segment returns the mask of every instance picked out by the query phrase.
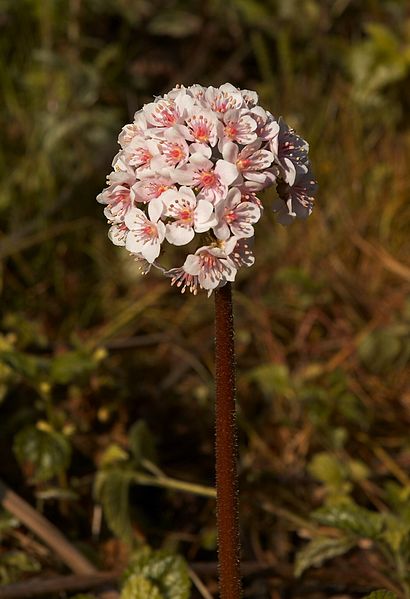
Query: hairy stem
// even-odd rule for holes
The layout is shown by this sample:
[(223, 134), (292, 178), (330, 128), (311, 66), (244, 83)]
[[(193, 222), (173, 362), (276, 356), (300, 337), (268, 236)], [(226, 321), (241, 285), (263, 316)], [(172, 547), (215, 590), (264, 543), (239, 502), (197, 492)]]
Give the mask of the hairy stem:
[(241, 595), (240, 562), (239, 509), (239, 499), (237, 465), (237, 434), (235, 396), (235, 374), (234, 337), (231, 284), (229, 283), (215, 291), (215, 334), (216, 338), (215, 361), (216, 396), (215, 424), (216, 436), (216, 475), (219, 581), (220, 599), (239, 599)]

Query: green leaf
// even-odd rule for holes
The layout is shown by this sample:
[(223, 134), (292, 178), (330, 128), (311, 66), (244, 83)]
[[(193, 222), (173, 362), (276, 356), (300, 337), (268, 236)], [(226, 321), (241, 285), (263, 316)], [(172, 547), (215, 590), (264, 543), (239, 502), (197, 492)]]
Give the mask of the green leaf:
[(187, 565), (184, 559), (180, 556), (165, 550), (154, 551), (148, 547), (144, 547), (132, 555), (129, 565), (124, 575), (126, 580), (134, 575), (141, 576), (154, 584), (159, 590), (161, 599), (189, 599), (191, 584)]
[(363, 598), (364, 599), (398, 599), (397, 595), (394, 593), (390, 591), (382, 589), (380, 589), (372, 592)]
[(307, 569), (313, 566), (317, 567), (322, 565), (325, 561), (344, 554), (350, 550), (355, 544), (354, 540), (345, 537), (339, 538), (317, 537), (310, 541), (302, 550), (297, 553), (295, 564), (295, 576), (298, 577)]
[(117, 444), (116, 443), (112, 443), (105, 449), (100, 459), (100, 467), (105, 468), (110, 467), (120, 462), (127, 461), (129, 457), (128, 453)]
[(22, 467), (32, 469), (32, 479), (34, 482), (45, 481), (60, 473), (65, 471), (69, 466), (71, 455), (71, 447), (69, 442), (65, 436), (59, 432), (51, 430), (40, 430), (34, 426), (30, 425), (19, 432), (14, 439), (13, 449), (16, 456), (17, 460)]
[(18, 581), (24, 573), (38, 572), (42, 569), (40, 563), (33, 557), (22, 551), (12, 551), (1, 554), (0, 559), (0, 584), (9, 584)]
[(383, 527), (384, 517), (380, 514), (355, 505), (339, 505), (337, 506), (327, 506), (319, 509), (312, 513), (312, 517), (318, 522), (323, 525), (334, 527), (359, 537), (363, 537), (371, 539), (375, 539), (379, 537)]
[(41, 370), (45, 370), (46, 366), (46, 360), (17, 351), (0, 351), (0, 361), (17, 373), (28, 379), (35, 379), (38, 374)]
[(151, 432), (144, 420), (138, 420), (131, 428), (129, 432), (129, 447), (138, 466), (140, 465), (142, 460), (145, 459), (155, 463), (157, 458), (156, 453), (155, 442)]
[(249, 373), (249, 378), (257, 383), (265, 394), (269, 395), (273, 394), (278, 395), (282, 395), (286, 397), (291, 397), (293, 394), (288, 368), (284, 365), (280, 364), (265, 364), (253, 369)]
[(308, 470), (311, 475), (318, 480), (328, 486), (339, 488), (342, 487), (346, 479), (346, 469), (342, 463), (332, 454), (325, 452), (321, 452), (314, 455), (308, 466)]
[(86, 352), (79, 350), (69, 351), (55, 357), (51, 363), (50, 376), (52, 381), (59, 384), (67, 384), (79, 378), (90, 374), (97, 366), (97, 362), (92, 355)]
[(134, 473), (128, 470), (117, 470), (106, 470), (98, 472), (96, 477), (94, 489), (97, 499), (101, 502), (106, 520), (109, 527), (118, 537), (126, 542), (131, 543), (133, 534), (129, 510), (129, 487), (133, 477)]
[(152, 582), (143, 576), (131, 575), (123, 586), (120, 596), (120, 599), (164, 599), (157, 586)]

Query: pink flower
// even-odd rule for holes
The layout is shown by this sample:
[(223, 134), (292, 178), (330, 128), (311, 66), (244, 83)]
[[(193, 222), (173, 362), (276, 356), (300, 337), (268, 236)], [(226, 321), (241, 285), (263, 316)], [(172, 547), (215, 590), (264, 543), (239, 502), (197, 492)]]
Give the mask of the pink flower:
[(175, 189), (174, 181), (168, 176), (163, 176), (152, 172), (150, 175), (133, 185), (132, 190), (136, 201), (140, 202), (147, 203), (156, 198), (158, 198), (166, 191), (170, 189)]
[(165, 215), (175, 220), (166, 225), (166, 238), (169, 243), (178, 246), (188, 244), (193, 238), (196, 231), (198, 233), (207, 231), (217, 222), (213, 213), (213, 206), (209, 201), (197, 199), (191, 188), (182, 186), (178, 191), (172, 190), (167, 191), (162, 195), (161, 199), (165, 207)]
[(278, 134), (279, 128), (279, 124), (270, 113), (266, 111), (260, 106), (256, 106), (251, 109), (250, 113), (252, 117), (257, 123), (257, 127), (256, 132), (259, 139), (263, 141), (267, 141), (274, 138)]
[(202, 109), (194, 109), (186, 119), (186, 123), (188, 131), (187, 139), (194, 140), (202, 144), (210, 144), (211, 146), (215, 146), (218, 140), (217, 133), (217, 119), (213, 113)]
[(251, 108), (257, 105), (258, 101), (258, 95), (255, 91), (251, 90), (243, 89), (245, 90), (239, 90), (243, 99), (245, 103), (248, 108)]
[[(127, 247), (146, 273), (153, 266), (171, 279), (171, 284), (195, 294), (200, 289), (212, 290), (234, 279), (239, 268), (253, 265), (254, 259), (250, 246), (255, 232), (254, 227), (264, 210), (258, 192), (274, 184), (279, 198), (272, 206), (280, 222), (286, 224), (296, 218), (306, 218), (312, 211), (315, 187), (307, 156), (308, 144), (285, 124), (259, 105), (257, 92), (241, 90), (228, 83), (217, 88), (198, 85), (184, 86), (178, 85), (161, 97), (157, 97), (135, 114), (133, 122), (123, 127), (118, 140), (121, 147), (113, 162), (114, 172), (107, 178), (107, 186), (98, 196), (110, 225), (109, 236), (114, 244)], [(196, 241), (198, 249), (189, 249), (182, 267), (166, 270), (159, 259), (163, 242), (181, 247)], [(204, 246), (203, 233), (207, 239)]]
[(243, 99), (239, 90), (229, 83), (226, 83), (218, 88), (208, 87), (205, 93), (205, 103), (218, 115), (222, 115), (228, 111), (228, 110), (240, 108), (243, 103)]
[(155, 127), (163, 128), (164, 127), (170, 127), (178, 123), (182, 123), (184, 119), (187, 115), (192, 104), (192, 98), (182, 89), (176, 91), (175, 97), (171, 98), (162, 98), (144, 106), (143, 109), (144, 115), (148, 123)]
[(134, 114), (134, 121), (132, 124), (128, 124), (124, 126), (118, 138), (118, 141), (122, 148), (125, 148), (136, 136), (143, 137), (147, 128), (147, 123), (144, 115), (142, 110), (139, 111)]
[(157, 141), (158, 154), (151, 159), (151, 168), (154, 170), (159, 170), (165, 167), (177, 168), (183, 165), (188, 161), (189, 155), (189, 148), (186, 141), (177, 128), (173, 128), (166, 131), (161, 139)]
[(136, 170), (136, 174), (139, 174), (139, 169), (143, 170), (150, 168), (152, 158), (159, 153), (159, 140), (147, 139), (137, 136), (127, 145), (125, 149), (120, 152), (117, 159), (124, 161)]
[(261, 141), (256, 141), (247, 145), (240, 151), (238, 145), (228, 141), (223, 147), (223, 158), (227, 161), (236, 165), (239, 172), (244, 178), (261, 184), (265, 186), (272, 183), (272, 174), (267, 171), (273, 161), (273, 156), (272, 152), (261, 148)]
[(132, 205), (133, 201), (132, 193), (130, 187), (134, 180), (134, 176), (131, 170), (126, 171), (120, 171), (111, 173), (108, 178), (108, 182), (112, 183), (97, 196), (97, 201), (106, 205), (104, 212), (105, 215), (110, 222), (118, 222), (122, 220)]
[(126, 240), (126, 249), (132, 253), (141, 254), (149, 263), (153, 263), (159, 255), (162, 242), (165, 236), (165, 224), (159, 220), (163, 209), (161, 200), (156, 199), (151, 201), (148, 207), (149, 220), (143, 211), (138, 208), (134, 208), (128, 212), (125, 218), (125, 224), (129, 230)]
[(259, 208), (255, 203), (247, 202), (242, 202), (241, 192), (237, 188), (233, 188), (228, 193), (226, 199), (220, 202), (215, 208), (217, 224), (213, 228), (214, 233), (218, 239), (227, 240), (232, 234), (237, 238), (248, 238), (253, 236), (254, 232), (252, 224), (257, 222), (260, 218), (261, 212)]
[(218, 133), (220, 141), (220, 149), (227, 141), (234, 141), (242, 145), (249, 144), (257, 140), (257, 136), (256, 132), (257, 124), (256, 120), (245, 110), (240, 110), (236, 109), (227, 111), (218, 125)]
[(233, 264), (229, 259), (229, 255), (236, 243), (236, 239), (232, 238), (230, 244), (226, 244), (224, 249), (217, 246), (204, 246), (198, 249), (194, 255), (188, 255), (182, 268), (184, 272), (192, 277), (197, 277), (197, 281), (200, 287), (210, 292), (217, 287), (235, 279), (236, 269)]
[(190, 158), (189, 163), (177, 171), (175, 171), (173, 175), (179, 184), (192, 186), (199, 189), (198, 199), (204, 199), (214, 204), (226, 196), (228, 190), (228, 186), (235, 180), (238, 174), (237, 168), (232, 164), (224, 160), (217, 160), (216, 164), (199, 152), (195, 152)]
[(111, 241), (114, 245), (121, 246), (125, 246), (127, 237), (129, 230), (127, 226), (126, 226), (124, 222), (118, 222), (120, 223), (113, 224), (110, 228), (108, 232), (108, 236)]

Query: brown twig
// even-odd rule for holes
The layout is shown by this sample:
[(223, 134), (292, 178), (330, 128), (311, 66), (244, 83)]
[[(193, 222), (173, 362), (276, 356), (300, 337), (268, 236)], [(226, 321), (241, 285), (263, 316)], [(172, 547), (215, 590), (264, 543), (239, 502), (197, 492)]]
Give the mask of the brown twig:
[(237, 468), (237, 427), (236, 423), (234, 353), (234, 336), (231, 283), (227, 284), (215, 292), (215, 326), (216, 348), (215, 354), (216, 404), (216, 473), (219, 582), (220, 595), (221, 599), (238, 599), (241, 595), (240, 566), (239, 505), (239, 498)]
[(74, 574), (62, 576), (56, 576), (48, 578), (35, 578), (7, 585), (0, 586), (0, 599), (22, 599), (47, 594), (85, 590), (93, 588), (110, 583), (115, 583), (119, 578), (120, 574), (117, 570), (112, 572), (97, 572), (90, 574)]
[[(11, 513), (23, 524), (33, 532), (48, 545), (75, 574), (82, 575), (97, 575), (98, 572), (94, 565), (78, 551), (58, 529), (39, 513), (23, 499), (13, 491), (0, 479), (0, 502), (4, 509)], [(106, 599), (114, 599), (114, 597), (118, 597), (118, 593), (109, 591), (100, 595)]]

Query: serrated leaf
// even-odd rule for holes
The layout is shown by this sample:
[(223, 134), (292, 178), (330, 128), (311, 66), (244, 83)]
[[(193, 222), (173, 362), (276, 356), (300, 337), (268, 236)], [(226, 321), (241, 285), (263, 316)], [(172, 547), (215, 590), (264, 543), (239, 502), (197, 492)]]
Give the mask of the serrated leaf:
[(297, 553), (295, 564), (295, 576), (299, 577), (304, 571), (313, 566), (318, 567), (322, 565), (325, 561), (344, 554), (350, 550), (356, 543), (350, 538), (343, 537), (341, 538), (317, 537), (310, 541), (302, 550)]
[(120, 599), (164, 599), (157, 586), (152, 582), (142, 576), (132, 575), (127, 580), (123, 587), (120, 595)]
[(383, 528), (384, 517), (380, 514), (355, 505), (339, 505), (337, 506), (328, 506), (320, 508), (311, 514), (312, 518), (323, 525), (334, 527), (359, 537), (374, 539), (378, 538)]
[(154, 551), (148, 547), (144, 547), (134, 554), (131, 558), (130, 563), (124, 575), (126, 580), (131, 576), (135, 575), (142, 576), (155, 584), (159, 589), (163, 599), (189, 599), (191, 584), (187, 565), (184, 559), (180, 556), (165, 550)]
[(106, 520), (109, 527), (119, 538), (129, 543), (132, 541), (132, 529), (129, 508), (129, 487), (133, 477), (134, 473), (130, 471), (117, 469), (113, 470), (100, 471), (96, 477), (94, 489), (97, 499), (101, 502)]
[(144, 420), (138, 420), (131, 428), (128, 435), (129, 441), (129, 447), (138, 466), (140, 465), (142, 460), (145, 459), (156, 463), (156, 455), (155, 442), (151, 432)]
[(36, 482), (48, 480), (54, 476), (66, 470), (69, 466), (71, 455), (71, 447), (69, 442), (63, 434), (52, 430), (49, 431), (41, 430), (31, 425), (18, 432), (14, 440), (13, 449), (19, 464), (23, 467), (28, 467), (32, 471), (32, 479)]
[(397, 595), (394, 593), (390, 591), (382, 589), (380, 589), (372, 592), (363, 598), (364, 599), (398, 599)]

